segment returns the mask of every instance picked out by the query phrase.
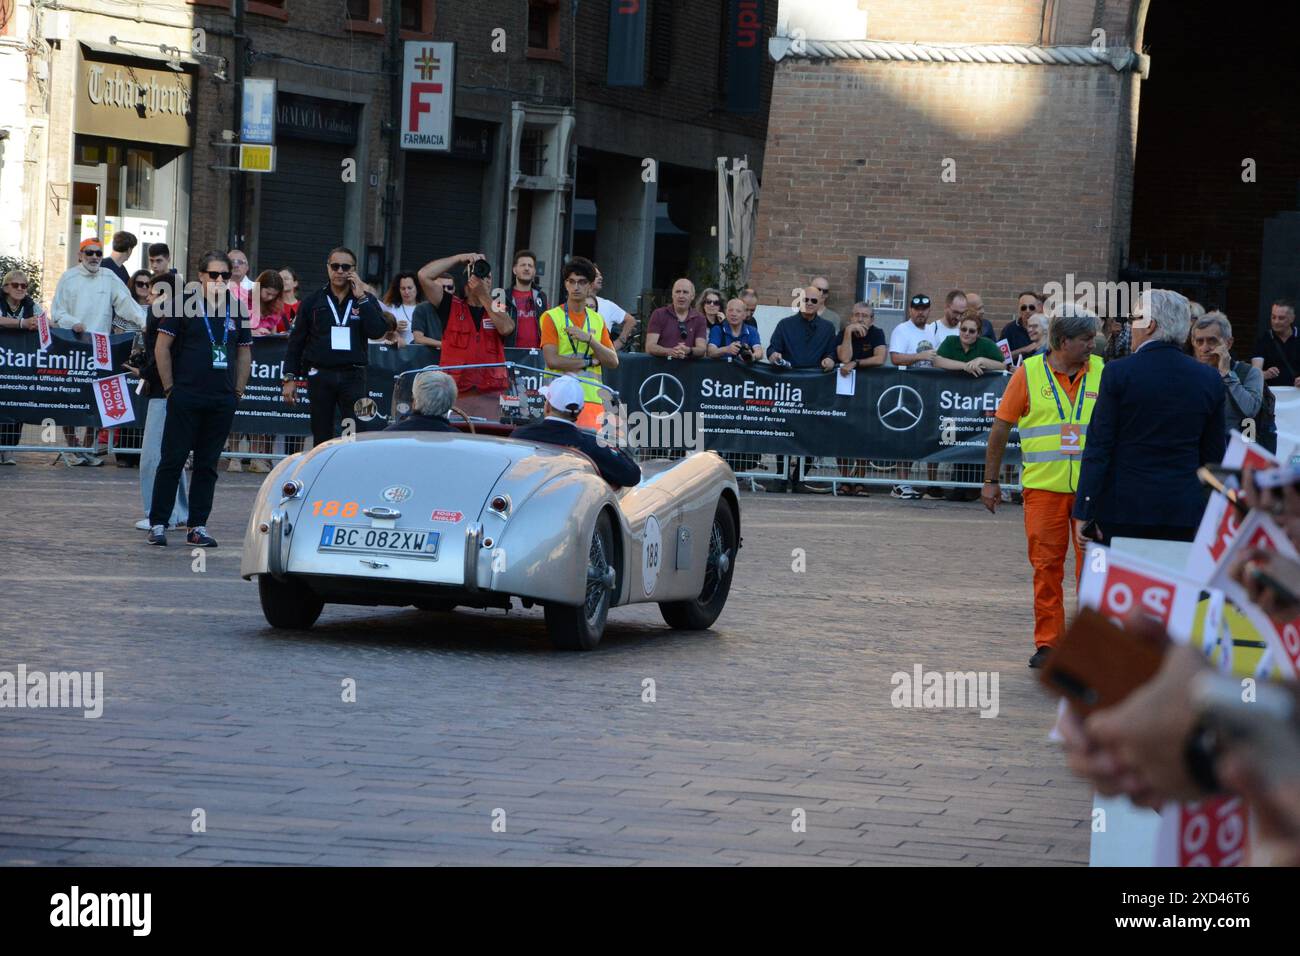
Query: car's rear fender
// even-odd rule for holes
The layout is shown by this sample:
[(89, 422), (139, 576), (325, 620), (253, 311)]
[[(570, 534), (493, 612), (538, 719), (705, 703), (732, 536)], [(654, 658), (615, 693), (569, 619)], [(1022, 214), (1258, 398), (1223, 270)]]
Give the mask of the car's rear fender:
[(305, 493), (290, 499), (283, 499), (282, 488), (290, 479), (299, 482), (304, 489), (310, 487), (316, 476), (332, 454), (333, 448), (321, 447), (310, 452), (291, 455), (280, 461), (265, 478), (255, 498), (244, 537), (240, 573), (244, 579), (269, 571), (269, 548), (271, 515), (277, 510), (283, 513), (285, 522), (291, 526), (296, 523), (306, 497)]
[[(618, 521), (613, 494), (608, 484), (594, 472), (570, 471), (555, 476), (536, 487), (523, 502), (516, 503), (508, 521), (494, 524), (485, 514), (485, 529), (499, 528), (490, 546), (482, 546), (478, 565), (479, 581), (491, 590), (542, 601), (577, 604), (584, 600), (590, 544), (598, 512), (607, 507), (613, 520)], [(626, 539), (625, 528), (620, 530), (619, 538)]]

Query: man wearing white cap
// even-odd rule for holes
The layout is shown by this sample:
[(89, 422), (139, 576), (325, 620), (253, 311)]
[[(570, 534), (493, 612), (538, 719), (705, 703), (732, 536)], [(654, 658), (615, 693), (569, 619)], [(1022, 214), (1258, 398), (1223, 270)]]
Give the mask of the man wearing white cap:
[(601, 444), (595, 433), (578, 428), (576, 421), (584, 408), (586, 397), (582, 383), (571, 374), (555, 377), (542, 391), (545, 399), (545, 419), (541, 422), (520, 427), (513, 432), (512, 438), (565, 446), (577, 449), (590, 457), (604, 479), (615, 487), (630, 487), (639, 483), (641, 474), (639, 466), (628, 454), (620, 449)]

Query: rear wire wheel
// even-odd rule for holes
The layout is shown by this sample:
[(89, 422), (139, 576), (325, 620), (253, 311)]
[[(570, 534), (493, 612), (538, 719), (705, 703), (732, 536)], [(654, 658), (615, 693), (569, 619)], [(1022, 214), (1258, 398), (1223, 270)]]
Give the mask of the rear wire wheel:
[(598, 515), (589, 548), (587, 564), (585, 598), (583, 605), (546, 604), (544, 610), (548, 634), (554, 646), (559, 649), (588, 651), (596, 648), (602, 638), (613, 593), (609, 584), (613, 578), (615, 565), (612, 527), (608, 511), (602, 511)]

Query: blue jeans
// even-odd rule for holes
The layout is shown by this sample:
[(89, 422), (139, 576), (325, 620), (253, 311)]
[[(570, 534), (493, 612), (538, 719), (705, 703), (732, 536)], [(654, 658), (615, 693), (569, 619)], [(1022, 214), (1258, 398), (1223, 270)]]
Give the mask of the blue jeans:
[[(167, 411), (167, 401), (162, 398), (151, 398), (148, 404), (140, 457), (140, 484), (145, 516), (150, 515), (151, 501), (156, 474), (161, 457), (161, 447)], [(187, 523), (189, 508), (189, 476), (182, 470), (175, 503), (169, 524), (183, 526)]]

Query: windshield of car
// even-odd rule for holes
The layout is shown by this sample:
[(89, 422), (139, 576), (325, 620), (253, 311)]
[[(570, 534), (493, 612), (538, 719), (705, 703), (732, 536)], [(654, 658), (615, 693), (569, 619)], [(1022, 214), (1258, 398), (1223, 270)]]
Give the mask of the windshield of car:
[[(412, 413), (412, 389), (416, 374), (428, 370), (453, 372), (468, 369), (501, 369), (505, 371), (506, 387), (499, 391), (466, 390), (459, 392), (455, 407), (459, 411), (449, 416), (454, 425), (462, 420), (461, 412), (477, 425), (517, 426), (543, 420), (545, 401), (541, 391), (546, 382), (560, 373), (510, 362), (493, 364), (450, 367), (431, 366), (405, 371), (395, 377), (389, 421), (399, 421)], [(578, 426), (594, 431), (599, 430), (601, 414), (611, 415), (619, 408), (617, 392), (597, 379), (580, 376), (584, 383), (595, 387), (603, 400), (599, 403), (589, 402)]]

